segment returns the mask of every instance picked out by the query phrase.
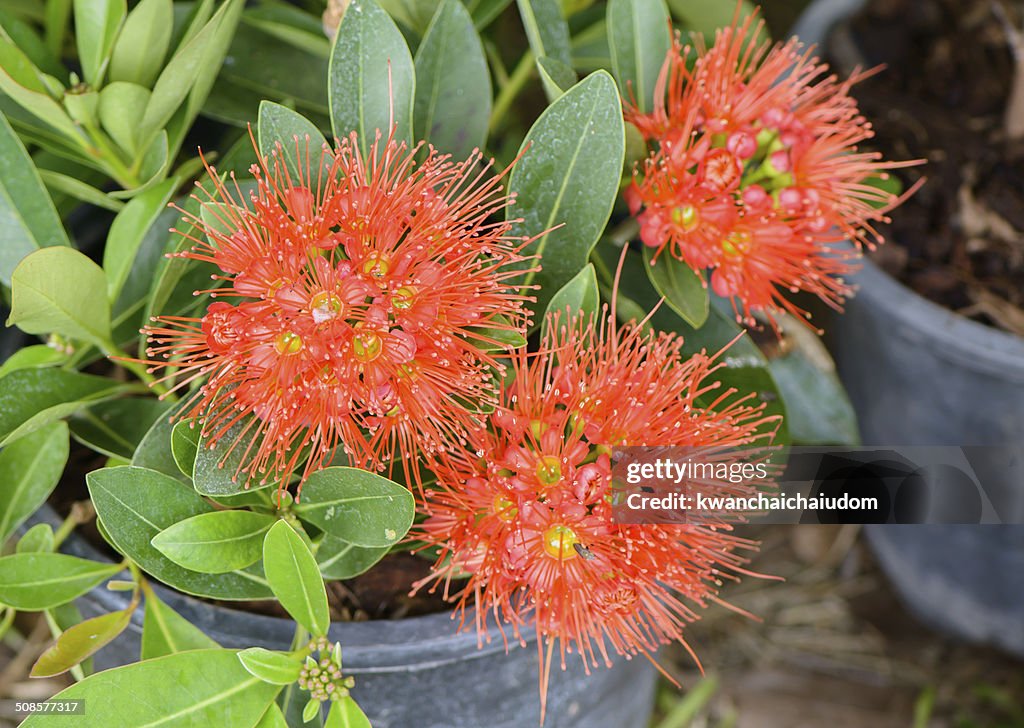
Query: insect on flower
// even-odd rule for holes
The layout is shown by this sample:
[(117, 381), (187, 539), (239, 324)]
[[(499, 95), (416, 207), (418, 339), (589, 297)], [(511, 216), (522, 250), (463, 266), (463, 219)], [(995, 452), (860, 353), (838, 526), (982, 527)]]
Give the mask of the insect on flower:
[(494, 170), (476, 155), (458, 164), (431, 149), (423, 163), (415, 163), (415, 150), (379, 137), (364, 158), (354, 134), (331, 149), (314, 150), (297, 138), (291, 152), (281, 147), (251, 168), (256, 188), (246, 196), (233, 174), (226, 182), (207, 164), (212, 192), (203, 187), (203, 215), (186, 215), (192, 230), (183, 233), (193, 247), (177, 255), (216, 266), (214, 301), (201, 318), (160, 317), (144, 330), (150, 339), (149, 364), (165, 367), (176, 391), (200, 382), (179, 417), (198, 420), (207, 439), (215, 443), (230, 431), (242, 433), (229, 447), (245, 449), (241, 471), (277, 480), (282, 488), (305, 456), (304, 475), (316, 469), (341, 446), (353, 465), (380, 469), (400, 458), (407, 474), (418, 454), (432, 455), (465, 438), (481, 411), (494, 404), (502, 348), (525, 332), (527, 299), (510, 280), (532, 264), (519, 253), (528, 241), (508, 235), (512, 223), (491, 218), (509, 204)]

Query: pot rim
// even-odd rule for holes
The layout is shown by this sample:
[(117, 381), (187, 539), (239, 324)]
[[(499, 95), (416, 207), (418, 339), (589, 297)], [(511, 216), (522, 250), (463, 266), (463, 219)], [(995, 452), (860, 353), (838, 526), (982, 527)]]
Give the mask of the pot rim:
[[(902, 327), (898, 333), (906, 338), (915, 339), (941, 357), (978, 372), (1024, 381), (1024, 338), (969, 319), (920, 295), (884, 271), (865, 256), (860, 259), (862, 268), (848, 278), (858, 289), (855, 296), (870, 299), (886, 310)], [(814, 0), (801, 15), (790, 32), (806, 44), (821, 49), (825, 48), (828, 30), (839, 21), (860, 10), (868, 0)]]

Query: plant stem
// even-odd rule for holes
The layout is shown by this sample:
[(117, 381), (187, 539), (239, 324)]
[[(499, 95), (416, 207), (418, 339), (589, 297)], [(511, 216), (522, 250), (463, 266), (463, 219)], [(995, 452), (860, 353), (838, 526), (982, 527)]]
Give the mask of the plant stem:
[(489, 129), (492, 134), (500, 128), (513, 102), (532, 75), (535, 68), (532, 50), (527, 50), (522, 57), (498, 95), (493, 107), (489, 125)]
[(121, 159), (113, 144), (102, 131), (93, 124), (87, 124), (86, 128), (91, 140), (96, 146), (93, 151), (108, 168), (112, 176), (119, 185), (125, 189), (132, 189), (141, 185), (136, 172), (129, 168)]
[(63, 542), (75, 528), (89, 521), (95, 515), (95, 511), (92, 507), (90, 502), (86, 501), (80, 501), (73, 504), (68, 515), (58, 528), (54, 534), (54, 550), (56, 551)]

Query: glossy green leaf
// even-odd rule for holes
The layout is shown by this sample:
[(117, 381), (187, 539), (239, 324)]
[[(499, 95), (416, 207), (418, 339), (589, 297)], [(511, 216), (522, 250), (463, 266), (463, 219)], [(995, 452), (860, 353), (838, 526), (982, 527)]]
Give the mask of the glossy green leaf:
[(385, 140), (395, 124), (394, 139), (412, 143), (412, 115), (415, 84), (414, 66), (405, 40), (387, 13), (373, 0), (351, 0), (336, 35), (330, 60), (328, 82), (329, 104), (334, 137), (343, 138), (356, 131), (363, 156), (368, 158), (377, 130)]
[(89, 473), (86, 478), (93, 504), (115, 548), (132, 559), (150, 575), (179, 590), (194, 595), (226, 600), (256, 599), (267, 598), (272, 594), (259, 566), (216, 575), (206, 574), (186, 569), (169, 560), (152, 545), (151, 541), (160, 532), (183, 520), (215, 510), (190, 487), (162, 473), (133, 466), (100, 469)]
[(451, 154), (454, 160), (460, 161), (469, 157), (473, 150), (484, 147), (492, 105), (492, 91), (489, 71), (483, 49), (469, 13), (459, 0), (442, 0), (416, 53), (415, 62), (416, 87), (414, 113), (414, 139), (428, 142), (441, 152)]
[(124, 568), (118, 564), (98, 562), (58, 553), (22, 553), (0, 558), (0, 604), (24, 611), (38, 611), (54, 607), (71, 601), (120, 571)]
[(179, 404), (171, 407), (164, 416), (159, 416), (143, 437), (131, 458), (131, 465), (151, 470), (173, 477), (184, 482), (188, 482), (191, 488), (191, 478), (181, 473), (174, 458), (172, 448), (172, 434), (175, 424), (170, 420), (181, 411), (183, 405)]
[(116, 37), (127, 12), (126, 0), (74, 0), (75, 36), (78, 48), (78, 54), (86, 81), (94, 87), (99, 88), (108, 65)]
[(184, 651), (214, 648), (220, 646), (196, 626), (181, 616), (160, 599), (148, 585), (144, 587), (145, 603), (140, 659), (146, 660)]
[[(730, 26), (736, 13), (737, 3), (718, 0), (668, 0), (668, 4), (674, 16), (684, 23), (688, 30), (703, 34), (708, 41), (713, 40), (715, 33), (718, 29)], [(739, 0), (740, 18), (745, 18), (757, 10), (755, 4), (749, 0)], [(762, 34), (762, 40), (768, 40), (767, 34)]]
[(173, 24), (173, 6), (171, 0), (141, 0), (128, 15), (122, 30), (113, 48), (109, 69), (110, 81), (123, 81), (150, 87), (158, 76), (170, 43)]
[(179, 470), (186, 476), (191, 479), (194, 468), (200, 441), (200, 430), (192, 420), (183, 420), (175, 423), (171, 435), (171, 451), (175, 462)]
[(52, 347), (42, 344), (25, 347), (16, 351), (0, 365), (0, 378), (13, 371), (20, 369), (49, 367), (61, 363), (67, 358), (66, 354)]
[(184, 568), (205, 573), (218, 574), (242, 569), (257, 562), (262, 554), (263, 538), (266, 531), (278, 520), (274, 516), (242, 510), (225, 510), (200, 514), (178, 522), (163, 530), (152, 539), (152, 545), (169, 559)]
[[(262, 155), (269, 160), (281, 153), (290, 176), (297, 184), (302, 180), (304, 185), (315, 190), (319, 184), (317, 177), (321, 170), (326, 177), (332, 167), (332, 157), (323, 152), (327, 141), (316, 125), (295, 111), (269, 101), (262, 101), (259, 106), (258, 141)], [(280, 143), (281, 149), (276, 148)]]
[(326, 579), (333, 580), (350, 579), (368, 570), (389, 552), (390, 547), (361, 547), (341, 540), (326, 534), (321, 540), (316, 553), (316, 557), (321, 574)]
[(192, 478), (196, 491), (201, 494), (216, 497), (238, 494), (249, 488), (263, 487), (278, 482), (279, 478), (265, 472), (253, 473), (243, 472), (242, 468), (251, 460), (250, 446), (253, 439), (257, 424), (251, 417), (240, 421), (227, 430), (218, 440), (201, 434), (195, 459)]
[(325, 636), (330, 624), (329, 610), (326, 590), (315, 559), (304, 541), (285, 521), (278, 521), (266, 534), (263, 549), (263, 558), (267, 579), (275, 596), (292, 618), (315, 636)]
[(560, 0), (517, 0), (520, 13), (530, 46), (536, 58), (547, 57), (552, 58), (568, 66), (572, 64), (569, 27), (562, 13)]
[(83, 374), (59, 368), (19, 369), (0, 377), (0, 447), (69, 415), (89, 405), (121, 394), (134, 387), (109, 378)]
[[(82, 699), (86, 702), (88, 725), (139, 728), (201, 726), (254, 726), (267, 710), (280, 688), (262, 681), (247, 672), (238, 659), (236, 650), (210, 649), (178, 653), (101, 672), (90, 676), (57, 694), (54, 699)], [(63, 728), (68, 725), (66, 716), (53, 713), (34, 713), (22, 723), (23, 728)]]
[(64, 673), (87, 659), (113, 640), (127, 628), (136, 607), (134, 603), (126, 609), (94, 617), (69, 627), (56, 639), (55, 643), (39, 657), (30, 672), (30, 677), (50, 677)]
[(287, 721), (280, 707), (276, 703), (272, 703), (255, 728), (289, 728)]
[(44, 503), (59, 481), (69, 455), (68, 428), (64, 422), (55, 422), (17, 440), (0, 450), (0, 545), (7, 540), (22, 523)]
[(649, 112), (653, 108), (655, 84), (671, 45), (671, 30), (668, 10), (664, 0), (609, 0), (607, 8), (607, 30), (613, 71), (623, 98), (635, 101), (642, 112)]
[(19, 106), (35, 118), (36, 124), (42, 123), (42, 128), (60, 143), (70, 142), (73, 152), (85, 144), (81, 130), (75, 125), (64, 108), (54, 100), (49, 89), (42, 76), (22, 51), (0, 34), (0, 90)]
[(379, 547), (392, 546), (406, 534), (411, 525), (415, 510), (414, 499), (408, 489), (381, 476), (360, 469), (344, 467), (330, 467), (312, 473), (304, 484), (299, 503), (293, 508), (300, 518), (313, 524), (325, 532), (346, 542), (365, 547)]
[(549, 102), (553, 102), (559, 98), (570, 88), (577, 83), (578, 78), (572, 67), (556, 59), (548, 57), (537, 58), (537, 67)]
[(4, 116), (0, 113), (0, 227), (3, 231), (3, 242), (0, 246), (0, 283), (10, 286), (13, 270), (23, 258), (37, 249), (48, 246), (69, 246), (67, 235), (41, 179), (24, 146)]
[(85, 341), (103, 348), (108, 344), (110, 337), (110, 307), (106, 297), (107, 283), (103, 270), (83, 254), (69, 247), (50, 247), (35, 251), (21, 261), (12, 274), (12, 305), (8, 325), (16, 325), (27, 333), (38, 334), (57, 333), (69, 338)]
[(53, 552), (55, 543), (53, 528), (47, 523), (38, 523), (26, 531), (17, 542), (16, 549), (16, 553), (34, 553)]
[(277, 652), (257, 647), (239, 651), (238, 656), (243, 665), (248, 672), (266, 682), (277, 685), (287, 685), (297, 681), (303, 664), (302, 658), (295, 654), (282, 652)]
[(130, 460), (145, 434), (158, 418), (165, 416), (170, 404), (151, 397), (138, 398), (124, 398), (98, 403), (75, 413), (70, 420), (71, 433), (76, 440), (96, 451), (111, 456)]
[(559, 290), (552, 298), (548, 305), (543, 325), (546, 329), (552, 315), (558, 313), (560, 325), (565, 325), (578, 312), (585, 314), (598, 314), (600, 304), (599, 291), (596, 274), (593, 264), (588, 263), (583, 269)]
[(540, 256), (542, 270), (525, 275), (524, 284), (538, 284), (536, 311), (543, 311), (553, 295), (586, 266), (590, 252), (604, 228), (618, 193), (624, 153), (624, 129), (619, 97), (613, 79), (605, 72), (599, 71), (584, 79), (553, 103), (536, 121), (528, 134), (521, 151), (526, 152), (511, 174), (510, 189), (517, 196), (516, 204), (506, 212), (509, 219), (523, 218), (512, 229), (512, 235), (540, 236), (526, 248), (526, 252)]
[(339, 700), (333, 701), (324, 728), (371, 728), (371, 724), (366, 715), (351, 696), (345, 696)]
[(179, 183), (178, 179), (169, 179), (159, 184), (132, 199), (116, 217), (110, 227), (103, 255), (103, 268), (106, 272), (108, 297), (111, 302), (115, 301), (120, 293), (127, 279), (136, 255), (149, 229), (166, 207)]
[(48, 170), (41, 169), (39, 172), (40, 178), (50, 192), (67, 195), (82, 202), (107, 210), (117, 212), (124, 208), (124, 203), (110, 197), (102, 191), (72, 176)]
[(100, 122), (104, 129), (121, 148), (134, 155), (137, 151), (138, 135), (141, 123), (152, 93), (142, 86), (125, 82), (114, 82), (101, 89), (98, 113)]
[(643, 252), (646, 272), (651, 283), (671, 308), (693, 327), (698, 328), (706, 321), (709, 311), (709, 294), (703, 279), (692, 268), (668, 254), (660, 255), (655, 261), (652, 249), (645, 246)]

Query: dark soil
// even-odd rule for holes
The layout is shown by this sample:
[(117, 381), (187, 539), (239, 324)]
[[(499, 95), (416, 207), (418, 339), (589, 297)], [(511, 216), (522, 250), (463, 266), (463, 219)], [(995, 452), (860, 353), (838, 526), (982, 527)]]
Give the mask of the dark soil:
[(844, 74), (854, 65), (887, 67), (883, 71), (853, 88), (863, 114), (874, 123), (878, 136), (870, 143), (892, 160), (923, 159), (927, 164), (898, 172), (906, 188), (925, 175), (927, 183), (893, 215), (893, 224), (882, 228), (889, 242), (872, 257), (878, 264), (925, 297), (983, 323), (1024, 336), (1024, 140), (1009, 140), (1004, 130), (1004, 115), (1014, 77), (1013, 34), (1024, 16), (1022, 0), (872, 0), (859, 16), (837, 29), (831, 40), (833, 63)]

